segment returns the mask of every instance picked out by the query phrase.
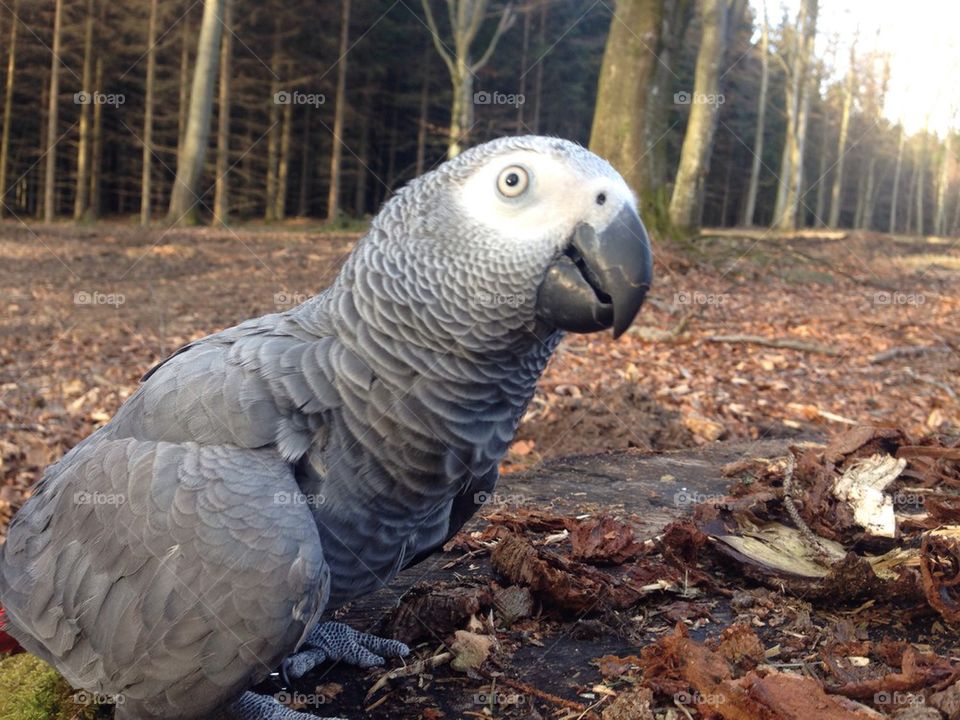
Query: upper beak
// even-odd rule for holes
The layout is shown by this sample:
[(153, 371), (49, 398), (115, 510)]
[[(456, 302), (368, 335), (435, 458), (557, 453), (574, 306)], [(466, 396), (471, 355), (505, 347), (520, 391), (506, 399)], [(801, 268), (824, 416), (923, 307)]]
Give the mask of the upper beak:
[(588, 224), (577, 225), (566, 251), (550, 266), (538, 293), (537, 304), (537, 317), (558, 329), (574, 332), (587, 333), (612, 327), (615, 339), (623, 334), (630, 325), (639, 310), (652, 282), (652, 254), (647, 233), (637, 213), (632, 207), (626, 205), (605, 229), (598, 233)]

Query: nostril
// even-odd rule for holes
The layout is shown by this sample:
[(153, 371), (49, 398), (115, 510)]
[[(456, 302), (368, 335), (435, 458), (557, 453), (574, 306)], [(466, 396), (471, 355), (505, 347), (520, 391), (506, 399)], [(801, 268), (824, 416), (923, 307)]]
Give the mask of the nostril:
[(596, 199), (596, 203), (601, 206), (605, 204), (607, 198), (605, 193), (601, 192), (597, 195)]

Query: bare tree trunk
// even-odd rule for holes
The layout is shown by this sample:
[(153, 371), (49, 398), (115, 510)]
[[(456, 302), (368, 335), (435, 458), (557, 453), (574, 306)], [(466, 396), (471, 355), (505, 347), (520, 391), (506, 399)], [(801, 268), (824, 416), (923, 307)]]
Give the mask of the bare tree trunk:
[(797, 20), (794, 38), (787, 67), (788, 77), (786, 89), (787, 130), (781, 164), (780, 181), (774, 215), (774, 225), (777, 229), (787, 231), (796, 229), (802, 182), (803, 163), (811, 87), (810, 66), (815, 39), (818, 8), (818, 0), (802, 0)]
[(728, 7), (728, 0), (703, 0), (701, 5), (702, 19), (702, 35), (697, 59), (691, 108), (669, 210), (671, 222), (674, 226), (687, 229), (699, 227), (701, 218), (704, 183), (709, 170), (709, 163), (717, 120), (719, 87), (719, 66), (725, 50)]
[(152, 197), (152, 185), (151, 181), (153, 150), (154, 94), (156, 63), (156, 48), (157, 0), (150, 0), (147, 46), (147, 60), (144, 115), (141, 191), (140, 224), (145, 226), (150, 224), (152, 213), (151, 205)]
[(423, 174), (425, 167), (425, 161), (429, 100), (430, 76), (429, 66), (425, 57), (423, 65), (423, 70), (420, 99), (417, 141), (415, 175), (418, 177)]
[(219, 77), (218, 104), (217, 155), (216, 159), (213, 218), (214, 223), (223, 226), (227, 225), (229, 219), (230, 195), (230, 181), (228, 176), (230, 168), (230, 146), (231, 84), (233, 35), (232, 31), (233, 19), (233, 0), (224, 0), (224, 23), (225, 33), (222, 38)]
[(888, 228), (888, 232), (893, 235), (896, 231), (896, 224), (899, 195), (899, 188), (901, 177), (902, 165), (905, 141), (905, 129), (901, 124), (897, 156), (895, 166), (894, 176), (891, 200), (891, 205)]
[[(523, 10), (523, 26), (521, 52), (519, 71), (519, 81), (518, 94), (522, 97), (526, 98), (526, 83), (528, 64), (530, 40), (532, 12), (534, 8), (532, 3), (526, 6)], [(525, 120), (525, 102), (517, 103), (517, 125), (518, 131), (522, 131), (526, 129)]]
[(952, 135), (948, 130), (943, 147), (943, 157), (941, 161), (938, 181), (934, 225), (934, 235), (944, 236), (947, 234), (946, 209), (949, 180), (949, 169), (952, 152)]
[(825, 180), (828, 173), (829, 147), (826, 138), (828, 127), (824, 118), (823, 136), (820, 143), (820, 151), (818, 165), (818, 179), (814, 213), (815, 217), (815, 222), (818, 227), (825, 227), (827, 223), (823, 218), (825, 214), (826, 206), (826, 194), (827, 184)]
[(596, 153), (608, 159), (639, 196), (652, 189), (647, 171), (649, 166), (641, 160), (648, 150), (646, 124), (648, 115), (647, 106), (650, 101), (650, 89), (654, 81), (657, 58), (648, 48), (658, 46), (662, 30), (664, 6), (662, 0), (623, 0), (617, 3), (617, 18), (612, 22), (607, 39), (601, 68), (589, 147)]
[(541, 114), (543, 78), (544, 65), (546, 60), (545, 49), (546, 43), (545, 38), (548, 8), (548, 2), (541, 2), (537, 33), (537, 46), (540, 57), (534, 72), (534, 92), (533, 115), (530, 126), (534, 134), (539, 133)]
[(866, 176), (863, 208), (858, 226), (861, 229), (871, 229), (873, 225), (873, 218), (875, 213), (876, 191), (876, 171), (877, 155), (871, 155), (868, 162), (868, 166)]
[(178, 152), (183, 147), (187, 124), (190, 87), (189, 78), (190, 56), (190, 33), (189, 10), (183, 18), (181, 24), (181, 49), (179, 71), (179, 78), (178, 133)]
[(765, 118), (769, 80), (769, 26), (767, 13), (766, 0), (762, 0), (763, 18), (760, 44), (761, 60), (761, 75), (760, 92), (758, 100), (753, 158), (742, 225), (749, 226), (754, 225), (756, 201), (763, 149), (765, 124)]
[(347, 53), (349, 46), (349, 30), (351, 7), (351, 0), (341, 0), (341, 18), (339, 59), (336, 90), (329, 187), (328, 191), (327, 214), (326, 218), (328, 222), (336, 221), (340, 213), (340, 188), (344, 122), (346, 99), (346, 87)]
[(308, 213), (308, 195), (310, 175), (309, 152), (310, 138), (310, 113), (305, 113), (304, 119), (303, 135), (301, 145), (301, 166), (299, 195), (298, 216), (305, 217)]
[(921, 145), (919, 146), (916, 170), (916, 233), (921, 236), (925, 234), (924, 209), (924, 196), (925, 174), (926, 155), (928, 135), (929, 115), (925, 126)]
[(267, 143), (266, 193), (264, 219), (269, 222), (275, 220), (277, 173), (277, 168), (279, 155), (280, 111), (281, 97), (292, 104), (293, 99), (290, 93), (285, 94), (281, 91), (280, 74), (280, 31), (279, 26), (275, 24), (273, 39), (273, 48), (271, 58), (271, 104), (268, 117)]
[(511, 5), (506, 5), (500, 15), (498, 24), (486, 49), (476, 61), (471, 60), (471, 47), (476, 38), (486, 16), (489, 0), (447, 0), (450, 22), (453, 33), (453, 54), (449, 52), (441, 38), (428, 0), (421, 0), (435, 47), (446, 65), (450, 75), (453, 94), (447, 158), (453, 158), (461, 152), (472, 129), (474, 113), (473, 81), (476, 75), (487, 63), (492, 55), (501, 36), (512, 25), (515, 18)]
[(184, 142), (177, 159), (177, 175), (172, 190), (168, 217), (174, 224), (195, 223), (199, 200), (196, 191), (203, 170), (209, 136), (214, 84), (217, 76), (224, 0), (205, 0), (204, 10), (191, 89), (190, 106)]
[(856, 72), (855, 62), (856, 58), (856, 38), (851, 46), (847, 81), (845, 86), (837, 153), (837, 158), (831, 193), (831, 205), (828, 226), (834, 228), (838, 227), (841, 212), (844, 168), (851, 112), (854, 95)]
[[(89, 178), (89, 213), (92, 218), (99, 217), (101, 210), (101, 185), (103, 150), (103, 129), (102, 104), (98, 103), (93, 107), (93, 117), (91, 159)], [(104, 68), (104, 54), (102, 48), (97, 50), (94, 85), (96, 92), (102, 92), (103, 88)], [(99, 27), (103, 28), (106, 18), (106, 3), (101, 3), (100, 10)]]
[(289, 160), (291, 140), (293, 103), (284, 106), (282, 113), (282, 127), (280, 135), (280, 142), (274, 215), (276, 220), (281, 221), (285, 219), (286, 203), (289, 174)]
[(354, 209), (357, 217), (362, 218), (366, 211), (367, 177), (367, 167), (369, 163), (369, 119), (367, 113), (361, 113), (360, 139), (358, 149), (357, 175), (356, 179), (354, 201)]
[[(90, 145), (91, 103), (85, 103), (80, 106), (79, 137), (77, 156), (77, 169), (73, 216), (74, 220), (80, 220), (86, 211), (88, 204)], [(94, 18), (94, 0), (87, 0), (84, 30), (84, 44), (81, 88), (84, 93), (90, 93), (93, 73), (93, 40)]]
[(19, 0), (14, 0), (11, 15), (11, 26), (9, 40), (3, 119), (2, 137), (0, 137), (0, 217), (5, 216), (7, 208), (8, 175), (10, 140), (10, 131), (12, 120), (12, 106), (16, 64), (16, 51), (19, 20)]
[(44, 222), (48, 223), (53, 221), (56, 209), (56, 147), (58, 138), (59, 70), (61, 46), (63, 0), (55, 0), (54, 24), (49, 88), (46, 148), (46, 166), (44, 190)]
[(954, 207), (953, 219), (950, 226), (950, 236), (953, 237), (960, 235), (960, 186), (958, 186), (957, 196)]

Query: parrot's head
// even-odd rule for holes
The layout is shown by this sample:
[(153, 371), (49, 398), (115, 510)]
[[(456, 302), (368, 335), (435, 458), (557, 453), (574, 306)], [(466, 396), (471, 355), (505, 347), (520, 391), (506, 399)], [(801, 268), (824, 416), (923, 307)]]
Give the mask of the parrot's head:
[(441, 314), (460, 328), (460, 337), (473, 339), (475, 347), (519, 331), (584, 333), (610, 329), (617, 338), (631, 325), (652, 281), (652, 255), (648, 236), (639, 216), (634, 194), (609, 163), (573, 142), (555, 138), (524, 136), (498, 139), (470, 149), (407, 185), (385, 206), (374, 223), (374, 232), (390, 245), (395, 262), (404, 264), (404, 274), (417, 276), (416, 285), (425, 289), (432, 283), (429, 312)]

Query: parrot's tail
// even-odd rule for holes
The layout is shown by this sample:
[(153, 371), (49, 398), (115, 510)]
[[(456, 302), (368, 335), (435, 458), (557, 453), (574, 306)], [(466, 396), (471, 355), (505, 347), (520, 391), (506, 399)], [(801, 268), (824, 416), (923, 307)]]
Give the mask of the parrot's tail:
[(3, 608), (0, 606), (0, 655), (7, 654), (14, 654), (25, 651), (21, 645), (11, 636), (6, 631), (6, 614)]

